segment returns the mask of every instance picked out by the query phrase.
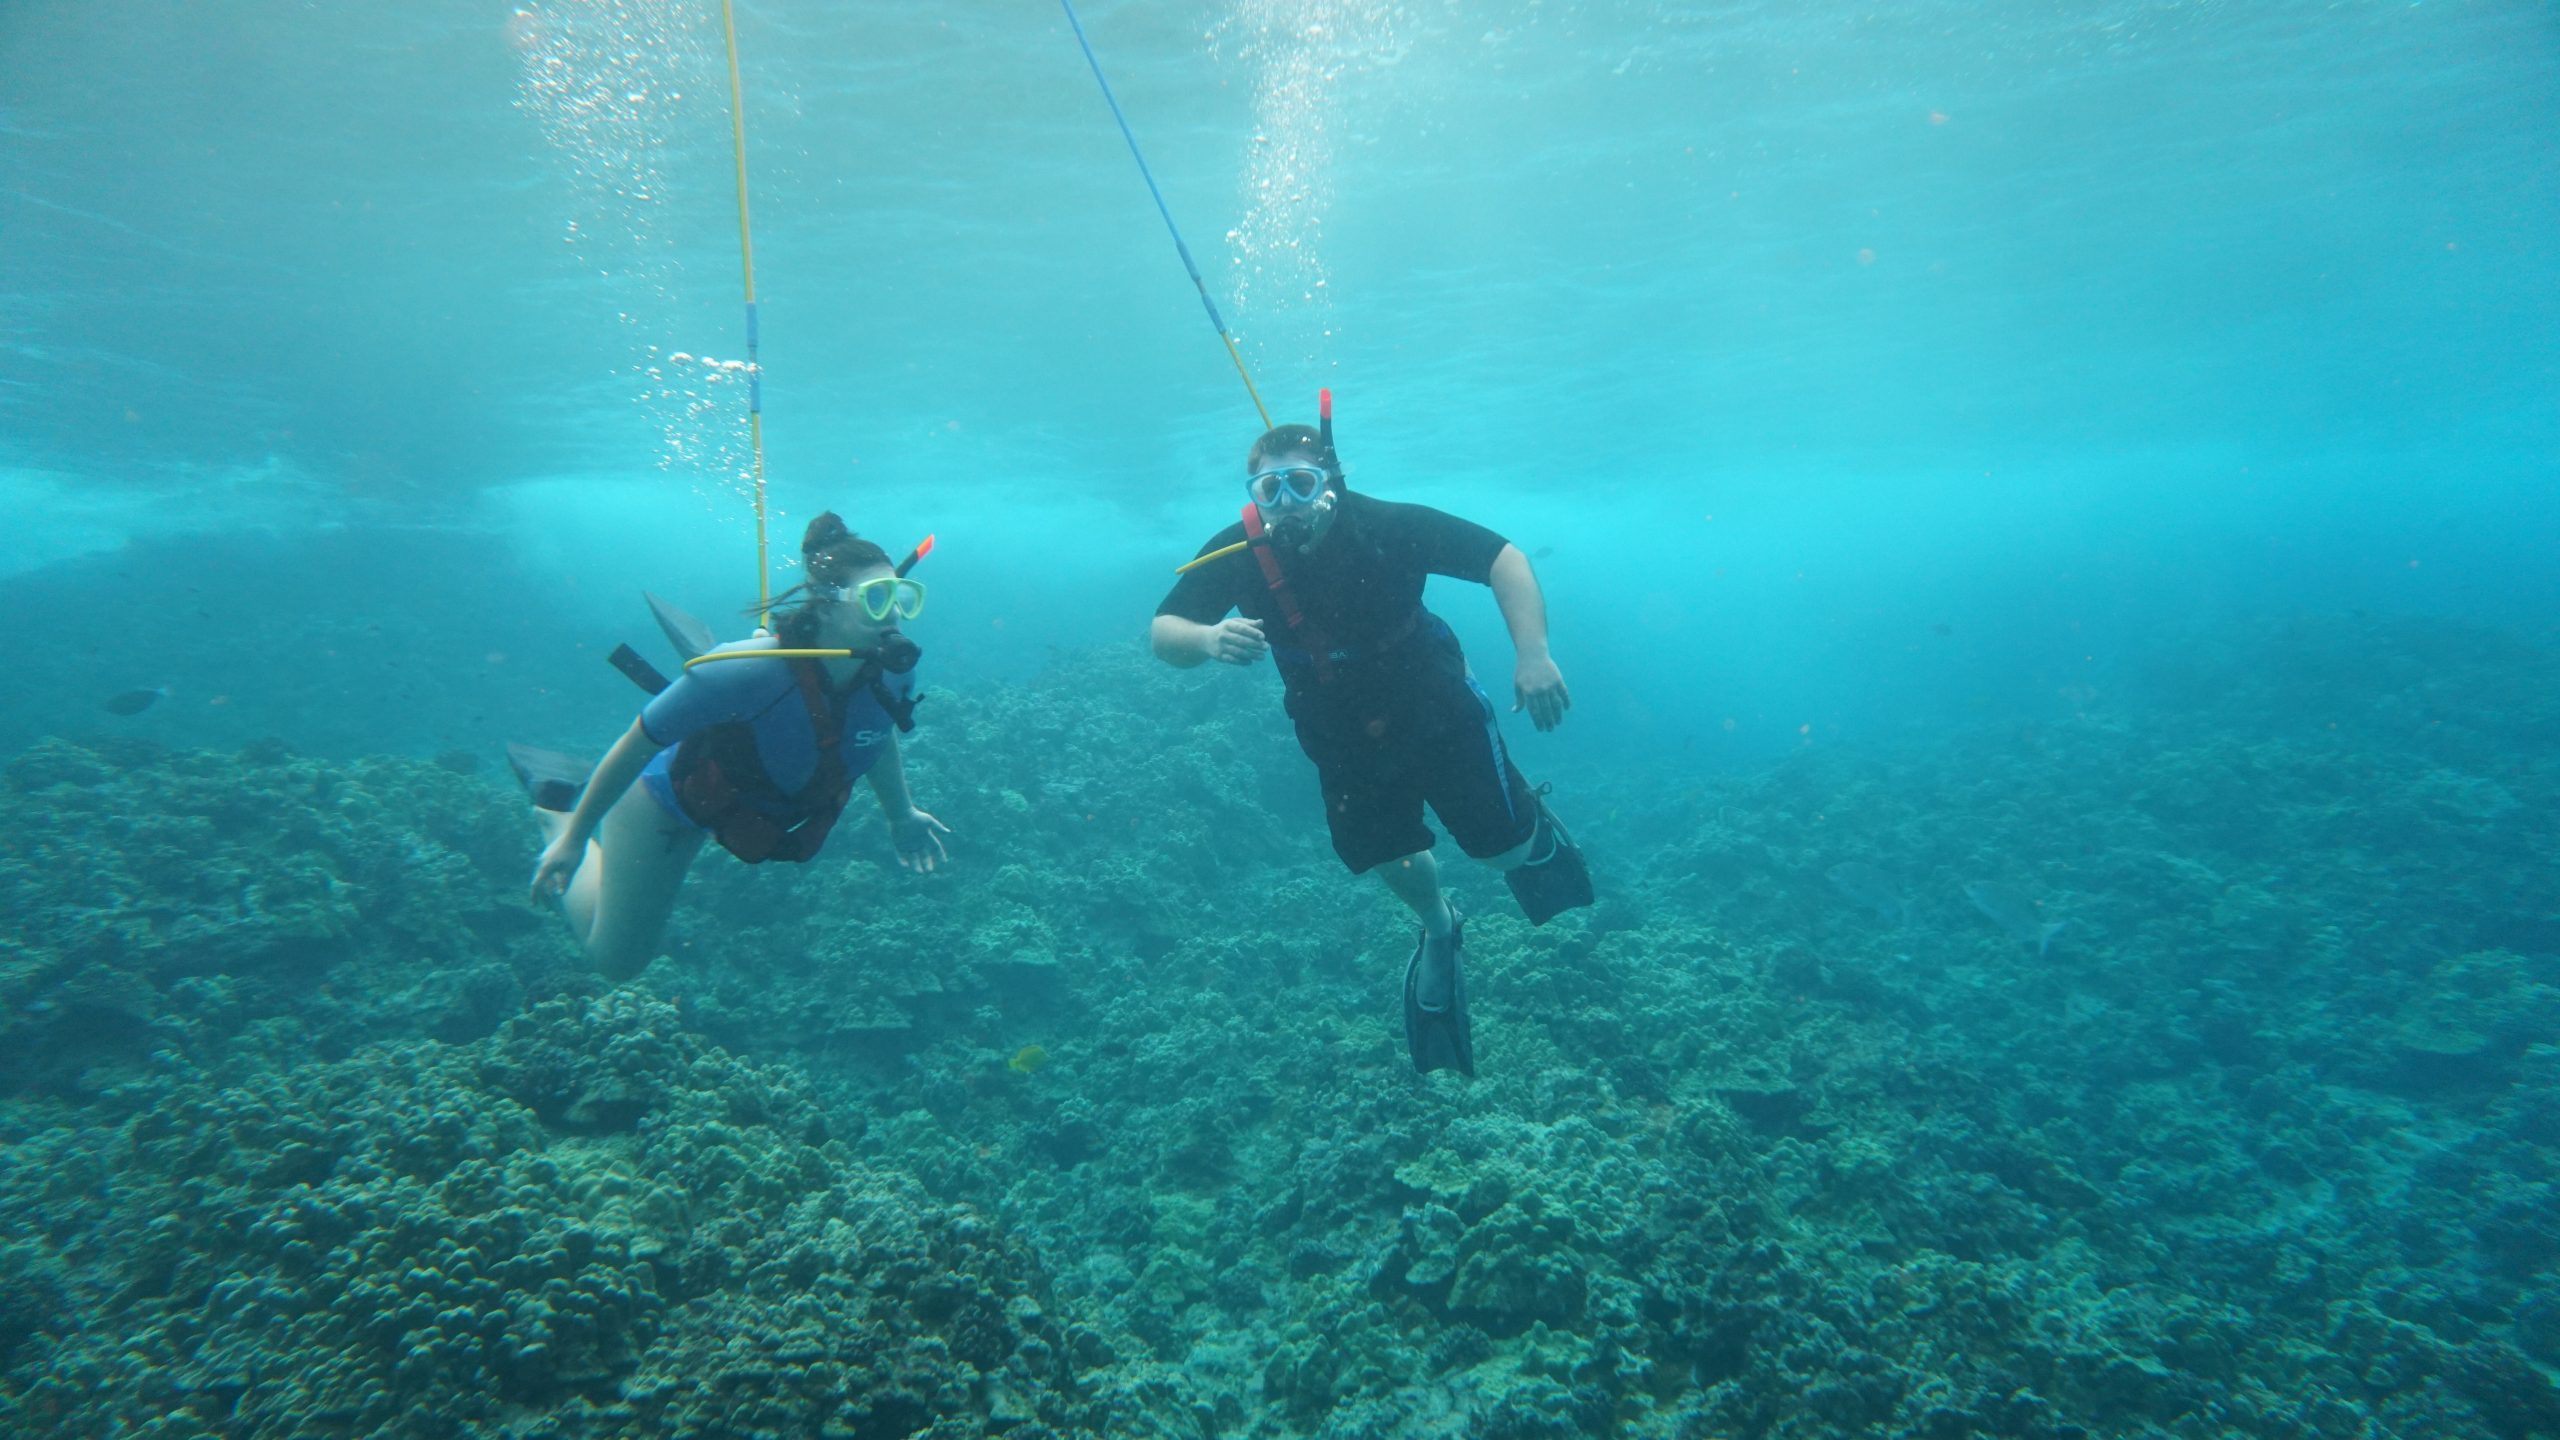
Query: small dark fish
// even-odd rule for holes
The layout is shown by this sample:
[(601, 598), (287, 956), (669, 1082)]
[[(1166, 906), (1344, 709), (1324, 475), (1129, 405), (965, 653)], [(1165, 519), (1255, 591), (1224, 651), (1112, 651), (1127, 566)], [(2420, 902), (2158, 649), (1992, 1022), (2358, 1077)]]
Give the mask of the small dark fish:
[(1533, 553), (1531, 559), (1542, 560), (1549, 557), (1555, 553), (1555, 547), (1551, 544), (1538, 547)]
[(437, 766), (456, 775), (469, 776), (477, 773), (480, 768), (480, 757), (473, 751), (456, 749), (438, 754), (433, 760)]
[(131, 690), (114, 695), (101, 702), (101, 708), (114, 715), (127, 717), (137, 715), (150, 708), (167, 695), (168, 691), (164, 686)]
[(1942, 637), (1951, 636), (1953, 632), (1953, 627), (1950, 623), (1941, 621), (1934, 624), (1931, 628), (1935, 634)]

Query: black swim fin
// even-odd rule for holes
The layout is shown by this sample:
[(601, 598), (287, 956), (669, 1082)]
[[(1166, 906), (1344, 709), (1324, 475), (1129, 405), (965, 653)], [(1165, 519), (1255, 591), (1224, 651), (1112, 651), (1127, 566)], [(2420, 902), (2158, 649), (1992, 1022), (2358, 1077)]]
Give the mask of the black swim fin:
[(506, 746), (510, 766), (537, 808), (562, 813), (573, 812), (594, 767), (590, 763), (565, 754), (511, 742)]
[(1404, 1015), (1409, 1054), (1417, 1073), (1426, 1074), (1439, 1069), (1455, 1069), (1471, 1078), (1474, 1074), (1471, 1025), (1460, 959), (1463, 948), (1463, 922), (1452, 905), (1453, 927), (1447, 936), (1435, 937), (1423, 932), (1409, 961), (1404, 988)]
[(1590, 905), (1595, 898), (1589, 871), (1579, 849), (1545, 803), (1546, 785), (1537, 790), (1538, 819), (1527, 859), (1504, 875), (1524, 915), (1534, 925), (1542, 925), (1565, 911)]

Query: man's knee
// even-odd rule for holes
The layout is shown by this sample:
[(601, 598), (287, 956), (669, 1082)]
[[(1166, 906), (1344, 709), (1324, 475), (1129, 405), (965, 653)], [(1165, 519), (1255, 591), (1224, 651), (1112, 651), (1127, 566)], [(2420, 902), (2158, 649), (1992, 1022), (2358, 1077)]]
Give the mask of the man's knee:
[(1435, 865), (1431, 849), (1425, 847), (1373, 863), (1370, 868), (1373, 873), (1390, 880), (1417, 871), (1429, 872)]
[(1507, 873), (1544, 856), (1548, 852), (1554, 834), (1543, 802), (1522, 784), (1512, 804), (1512, 826), (1516, 827), (1524, 817), (1528, 826), (1516, 843), (1496, 853), (1477, 857), (1485, 864), (1498, 871)]

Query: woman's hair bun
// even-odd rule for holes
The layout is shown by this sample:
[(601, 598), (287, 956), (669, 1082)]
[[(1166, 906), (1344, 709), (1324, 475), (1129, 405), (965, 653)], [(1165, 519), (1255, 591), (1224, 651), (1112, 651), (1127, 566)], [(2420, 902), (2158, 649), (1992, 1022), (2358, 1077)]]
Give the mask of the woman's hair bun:
[(821, 513), (811, 521), (805, 531), (801, 545), (801, 553), (805, 556), (827, 549), (846, 539), (853, 538), (853, 534), (838, 514), (830, 510)]

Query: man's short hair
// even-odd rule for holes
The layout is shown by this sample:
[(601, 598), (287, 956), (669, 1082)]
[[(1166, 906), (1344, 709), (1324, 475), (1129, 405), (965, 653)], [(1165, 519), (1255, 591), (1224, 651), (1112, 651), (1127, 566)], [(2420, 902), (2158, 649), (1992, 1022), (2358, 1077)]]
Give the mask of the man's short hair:
[(1293, 451), (1302, 451), (1317, 457), (1324, 468), (1339, 478), (1340, 466), (1333, 450), (1316, 428), (1301, 424), (1275, 426), (1256, 441), (1248, 454), (1247, 471), (1249, 475), (1259, 470), (1266, 458)]

